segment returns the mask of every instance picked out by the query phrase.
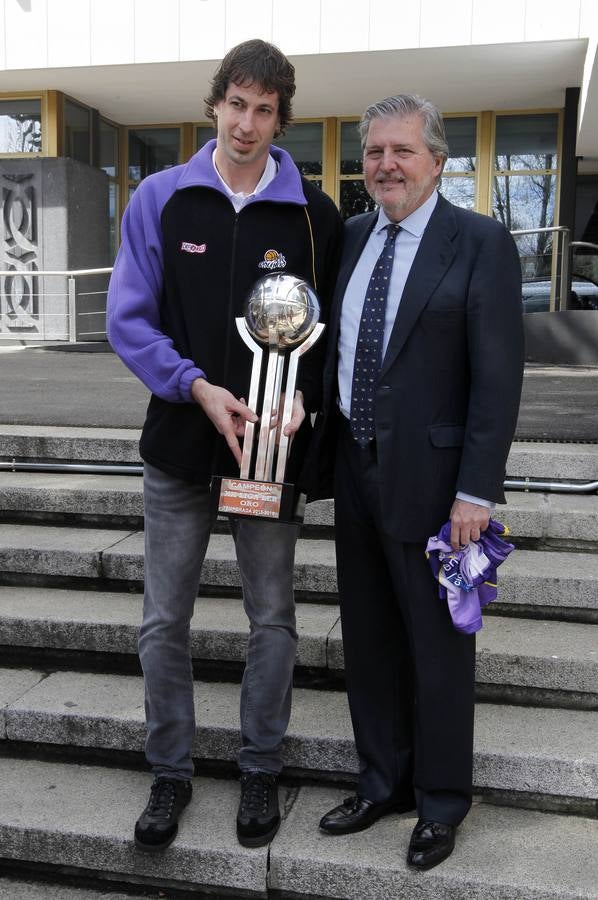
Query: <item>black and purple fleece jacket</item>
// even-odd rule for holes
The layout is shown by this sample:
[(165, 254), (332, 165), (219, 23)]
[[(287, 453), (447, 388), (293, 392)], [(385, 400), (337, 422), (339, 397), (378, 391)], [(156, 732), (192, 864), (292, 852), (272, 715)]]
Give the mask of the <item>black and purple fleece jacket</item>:
[[(237, 214), (215, 173), (212, 158), (215, 142), (210, 141), (184, 165), (151, 175), (142, 181), (130, 201), (122, 221), (122, 240), (109, 287), (107, 328), (110, 344), (126, 365), (152, 392), (140, 445), (142, 458), (161, 470), (194, 483), (208, 484), (212, 474), (238, 474), (234, 459), (199, 406), (192, 401), (189, 390), (194, 379), (203, 375), (211, 382), (227, 387), (236, 397), (247, 395), (253, 357), (237, 333), (234, 318), (241, 315), (244, 301), (255, 281), (270, 271), (285, 271), (304, 278), (315, 287), (322, 305), (322, 321), (326, 322), (339, 255), (341, 223), (336, 206), (322, 191), (301, 176), (290, 156), (280, 148), (270, 148), (279, 170), (272, 182)], [(316, 410), (319, 402), (324, 339), (303, 359), (297, 387), (303, 391), (307, 411)], [(295, 442), (289, 468), (299, 473), (309, 429), (308, 416)]]

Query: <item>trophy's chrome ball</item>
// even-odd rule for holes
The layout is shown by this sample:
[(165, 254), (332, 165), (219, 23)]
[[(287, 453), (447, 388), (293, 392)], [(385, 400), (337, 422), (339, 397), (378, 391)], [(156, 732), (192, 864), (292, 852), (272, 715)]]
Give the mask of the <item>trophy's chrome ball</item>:
[(272, 331), (280, 348), (289, 347), (302, 343), (311, 333), (318, 322), (320, 313), (320, 305), (316, 294), (307, 282), (293, 275), (285, 273), (265, 275), (255, 283), (246, 301), (244, 311), (245, 320), (249, 331), (255, 339), (262, 343), (269, 344)]

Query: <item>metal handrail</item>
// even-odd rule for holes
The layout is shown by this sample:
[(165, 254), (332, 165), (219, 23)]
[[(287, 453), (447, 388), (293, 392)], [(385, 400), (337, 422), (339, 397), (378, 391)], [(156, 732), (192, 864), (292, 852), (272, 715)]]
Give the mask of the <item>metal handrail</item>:
[[(143, 466), (138, 464), (114, 464), (102, 463), (92, 464), (35, 462), (31, 461), (18, 461), (14, 458), (9, 461), (0, 461), (0, 471), (9, 471), (14, 472), (29, 471), (83, 474), (131, 475), (139, 476), (143, 474)], [(512, 479), (506, 478), (503, 484), (506, 490), (540, 491), (548, 493), (592, 493), (598, 491), (598, 481), (577, 483), (532, 480), (528, 478), (522, 479)]]
[(598, 491), (598, 481), (580, 483), (539, 481), (533, 480), (527, 479), (506, 479), (503, 485), (506, 490), (540, 491), (548, 493), (572, 493), (576, 494), (585, 493), (590, 493)]
[(22, 270), (18, 269), (6, 270), (0, 270), (0, 276), (13, 276), (17, 275), (32, 276), (61, 276), (72, 277), (93, 274), (109, 274), (113, 271), (113, 267), (88, 269), (72, 270)]
[(551, 226), (547, 227), (519, 230), (514, 230), (510, 232), (512, 236), (517, 236), (527, 234), (543, 233), (554, 232), (568, 232), (569, 228), (566, 226)]
[(10, 461), (0, 461), (0, 471), (21, 472), (21, 471), (54, 472), (81, 474), (137, 475), (143, 475), (143, 466), (134, 464), (121, 465), (104, 463), (92, 464), (62, 463), (18, 462), (14, 459)]
[[(111, 274), (114, 267), (102, 267), (104, 268), (69, 270), (36, 270), (22, 269), (0, 270), (0, 277), (13, 277), (17, 276), (28, 277), (53, 276), (62, 276), (67, 278), (68, 320), (69, 343), (77, 343), (76, 320), (76, 284), (75, 280), (76, 276), (103, 274)], [(89, 332), (88, 334), (99, 334), (102, 332)]]

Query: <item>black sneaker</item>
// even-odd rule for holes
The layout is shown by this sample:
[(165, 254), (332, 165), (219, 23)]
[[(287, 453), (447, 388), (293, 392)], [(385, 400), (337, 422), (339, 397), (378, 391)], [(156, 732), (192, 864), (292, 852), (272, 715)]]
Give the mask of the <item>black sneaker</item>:
[(246, 772), (241, 775), (241, 795), (237, 818), (237, 836), (241, 845), (249, 847), (259, 847), (268, 843), (275, 835), (280, 825), (280, 817), (278, 799), (277, 779), (275, 775), (263, 772)]
[(191, 782), (187, 780), (165, 778), (157, 778), (152, 785), (149, 802), (135, 825), (135, 843), (138, 849), (151, 852), (165, 849), (172, 843), (178, 832), (178, 820), (181, 813), (190, 801), (192, 794)]

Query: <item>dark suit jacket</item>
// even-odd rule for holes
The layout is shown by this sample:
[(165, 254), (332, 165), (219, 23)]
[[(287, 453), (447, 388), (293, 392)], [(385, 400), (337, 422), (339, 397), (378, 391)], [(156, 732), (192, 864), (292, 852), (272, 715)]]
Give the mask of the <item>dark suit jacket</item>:
[[(518, 253), (509, 232), (494, 219), (455, 207), (440, 196), (423, 236), (405, 287), (378, 380), (376, 400), (376, 436), (383, 519), (393, 537), (403, 541), (426, 541), (447, 519), (457, 490), (491, 501), (504, 502), (503, 483), (507, 456), (517, 421), (524, 359), (521, 294), (521, 273)], [(332, 496), (331, 470), (334, 453), (337, 396), (337, 352), (341, 307), (346, 286), (378, 216), (376, 211), (355, 217), (345, 223), (345, 242), (328, 329), (328, 347), (324, 378), (324, 405), (313, 445), (319, 467), (319, 480), (311, 492), (311, 498)]]

